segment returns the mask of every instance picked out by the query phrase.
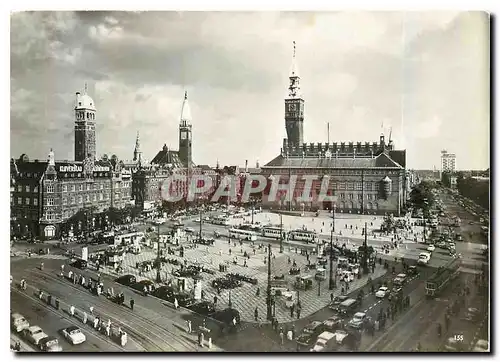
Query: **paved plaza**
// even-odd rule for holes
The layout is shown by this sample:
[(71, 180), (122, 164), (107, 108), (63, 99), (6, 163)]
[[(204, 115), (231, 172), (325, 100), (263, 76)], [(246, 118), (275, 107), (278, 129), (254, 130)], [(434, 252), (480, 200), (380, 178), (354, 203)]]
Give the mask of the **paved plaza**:
[[(214, 275), (203, 273), (202, 287), (205, 292), (205, 298), (212, 301), (217, 291), (210, 285), (213, 279), (224, 276), (226, 272), (219, 272), (219, 263), (228, 265), (227, 273), (239, 273), (257, 279), (259, 284), (255, 285), (244, 282), (242, 286), (231, 290), (222, 290), (218, 298), (217, 307), (222, 308), (227, 307), (231, 293), (232, 306), (240, 311), (242, 320), (247, 321), (254, 321), (254, 311), (257, 306), (260, 321), (265, 321), (266, 311), (267, 266), (264, 261), (267, 255), (265, 248), (259, 249), (255, 247), (255, 255), (251, 244), (245, 242), (240, 246), (239, 242), (228, 244), (228, 240), (216, 240), (214, 246), (200, 246), (190, 249), (186, 248), (184, 257), (188, 260), (188, 264), (199, 264), (215, 271)], [(302, 271), (301, 275), (314, 274), (314, 269), (308, 273), (304, 273), (304, 267), (307, 263), (306, 257), (296, 253), (293, 247), (290, 251), (286, 246), (284, 253), (279, 254), (279, 247), (272, 247), (272, 276), (285, 274), (285, 278), (289, 281), (290, 290), (294, 290), (293, 283), (295, 276), (289, 276), (288, 271), (291, 266), (288, 262), (288, 257), (296, 262)], [(307, 316), (326, 306), (330, 301), (330, 292), (328, 288), (328, 280), (320, 282), (320, 296), (318, 296), (318, 284), (315, 280), (312, 290), (300, 291), (300, 299), (302, 307), (301, 317)], [(139, 272), (134, 265), (138, 262), (154, 260), (158, 254), (155, 250), (147, 249), (139, 255), (126, 254), (122, 274), (134, 274), (140, 279), (146, 278), (154, 281), (156, 277), (156, 268), (139, 276)], [(276, 316), (279, 322), (289, 322), (295, 320), (290, 314), (290, 310), (286, 308), (284, 297), (278, 297), (275, 310)], [(171, 273), (180, 267), (168, 264), (163, 269), (162, 275), (163, 281), (166, 277), (177, 283)], [(363, 287), (366, 283), (367, 276), (352, 282), (350, 286), (350, 291)], [(384, 274), (385, 270), (377, 265), (375, 273), (369, 275), (374, 279)], [(251, 259), (247, 259), (247, 267), (243, 266), (243, 254), (246, 250)], [(193, 286), (192, 279), (186, 279), (186, 287), (190, 290)], [(340, 286), (332, 292), (335, 296), (341, 294)], [(167, 258), (181, 259), (176, 251), (176, 255), (167, 255)], [(314, 264), (317, 256), (312, 255), (309, 260)], [(237, 259), (238, 266), (232, 263)], [(257, 296), (258, 287), (261, 295)]]

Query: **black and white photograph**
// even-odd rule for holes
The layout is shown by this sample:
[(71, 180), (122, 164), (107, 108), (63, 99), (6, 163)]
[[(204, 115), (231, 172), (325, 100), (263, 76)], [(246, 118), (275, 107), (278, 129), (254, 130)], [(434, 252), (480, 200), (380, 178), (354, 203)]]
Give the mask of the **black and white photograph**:
[(490, 353), (490, 234), (491, 14), (485, 11), (93, 11), (11, 11), (10, 16), (10, 256), (10, 349), (14, 354), (49, 352), (117, 352), (288, 353), (395, 352)]

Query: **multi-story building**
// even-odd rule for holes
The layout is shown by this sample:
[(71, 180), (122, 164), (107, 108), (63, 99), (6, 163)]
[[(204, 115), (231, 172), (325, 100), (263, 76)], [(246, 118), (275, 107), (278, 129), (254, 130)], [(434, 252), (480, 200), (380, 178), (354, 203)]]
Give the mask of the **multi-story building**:
[[(335, 209), (340, 212), (378, 214), (391, 213), (399, 215), (407, 199), (408, 186), (406, 176), (406, 150), (396, 150), (391, 139), (387, 142), (383, 133), (378, 142), (368, 143), (355, 142), (327, 143), (303, 143), (304, 102), (300, 89), (300, 79), (296, 62), (295, 45), (289, 85), (289, 95), (285, 102), (285, 125), (288, 139), (284, 139), (280, 154), (261, 168), (261, 174), (267, 177), (268, 185), (262, 196), (262, 206), (275, 209), (302, 210)], [(275, 178), (279, 176), (280, 184), (288, 184), (293, 174), (298, 177), (294, 189), (280, 191), (274, 201), (269, 196), (270, 186)], [(322, 181), (326, 175), (329, 179), (326, 196), (336, 196), (336, 201), (322, 201), (319, 197)], [(306, 175), (314, 175), (319, 178), (314, 181), (309, 195), (303, 195)], [(292, 201), (285, 201), (286, 192), (292, 194)], [(311, 197), (312, 201), (302, 202), (299, 197)]]
[(70, 225), (72, 217), (82, 209), (92, 210), (92, 219), (89, 224), (104, 223), (104, 215), (103, 211), (111, 207), (122, 208), (130, 202), (131, 188), (131, 172), (122, 168), (120, 161), (104, 159), (96, 162), (95, 151), (95, 121), (96, 110), (93, 100), (85, 93), (82, 97), (78, 92), (75, 107), (75, 161), (56, 161), (52, 149), (49, 153), (48, 159), (30, 161), (27, 155), (23, 154), (18, 160), (11, 159), (11, 230), (14, 235), (27, 235), (51, 238), (58, 237), (62, 231), (70, 227), (78, 229), (81, 225)]
[(456, 169), (456, 154), (450, 153), (449, 154), (446, 150), (442, 150), (441, 153), (441, 172), (447, 172), (454, 173)]

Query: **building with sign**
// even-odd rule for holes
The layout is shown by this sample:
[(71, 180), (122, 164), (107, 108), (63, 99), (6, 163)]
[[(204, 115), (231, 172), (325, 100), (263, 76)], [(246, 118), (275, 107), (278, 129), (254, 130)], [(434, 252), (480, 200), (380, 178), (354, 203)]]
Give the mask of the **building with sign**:
[[(408, 190), (406, 171), (406, 150), (396, 150), (391, 138), (387, 142), (382, 132), (378, 142), (309, 143), (303, 143), (304, 103), (300, 87), (300, 77), (297, 66), (294, 43), (294, 52), (289, 80), (288, 97), (285, 101), (285, 124), (287, 137), (284, 141), (279, 155), (261, 168), (261, 172), (268, 180), (268, 184), (262, 196), (263, 207), (275, 209), (298, 210), (317, 210), (324, 209), (331, 210), (334, 206), (337, 212), (363, 214), (380, 214), (391, 213), (399, 215), (406, 202)], [(298, 176), (295, 187), (280, 191), (275, 200), (268, 196), (273, 179), (279, 178), (281, 184), (288, 184), (292, 175)], [(326, 196), (334, 196), (334, 201), (324, 201), (320, 196), (321, 184), (326, 175), (328, 178)], [(306, 176), (313, 175), (319, 177), (312, 184), (310, 195), (303, 195)], [(303, 202), (298, 200), (302, 197), (310, 196), (312, 201)], [(286, 201), (284, 197), (288, 193), (292, 194), (292, 201)]]
[(110, 208), (122, 208), (130, 203), (132, 176), (131, 171), (123, 168), (122, 163), (107, 159), (96, 161), (95, 152), (95, 123), (96, 109), (92, 98), (86, 93), (86, 86), (84, 94), (77, 93), (75, 108), (75, 161), (56, 161), (52, 149), (47, 160), (29, 160), (28, 156), (24, 154), (17, 159), (11, 159), (10, 167), (11, 177), (11, 230), (13, 235), (37, 236), (45, 238), (54, 238), (60, 235), (61, 230), (74, 215), (83, 209), (92, 210), (93, 214), (91, 223), (102, 222), (98, 218), (103, 216), (102, 212)]

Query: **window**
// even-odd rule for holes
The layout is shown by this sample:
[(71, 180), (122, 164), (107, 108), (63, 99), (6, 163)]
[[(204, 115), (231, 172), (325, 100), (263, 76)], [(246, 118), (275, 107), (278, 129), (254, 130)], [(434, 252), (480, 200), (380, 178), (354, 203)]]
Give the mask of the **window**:
[(346, 194), (342, 193), (340, 195), (339, 193), (340, 199), (345, 199), (345, 195)]
[(97, 195), (95, 194), (93, 194), (93, 201), (97, 201)]
[(99, 201), (102, 201), (103, 199), (103, 195), (101, 192), (99, 195)]
[(79, 186), (79, 191), (84, 191), (84, 186), (85, 185), (81, 184)]
[(25, 192), (30, 192), (30, 187), (31, 186), (27, 185), (25, 187)]
[(22, 185), (18, 185), (17, 190), (18, 192), (22, 192)]
[(47, 189), (46, 187), (47, 193), (53, 193), (54, 191), (54, 186), (52, 185), (47, 185)]
[(22, 198), (20, 197), (18, 197), (17, 202), (18, 205), (22, 205)]
[(91, 184), (87, 184), (87, 188), (86, 186), (87, 191), (90, 191), (91, 189)]
[(34, 192), (38, 192), (38, 186), (36, 186), (35, 185), (33, 193)]
[(374, 182), (374, 191), (379, 191), (379, 183), (378, 182)]
[(71, 204), (75, 204), (75, 198), (73, 195), (70, 200)]
[(67, 185), (62, 185), (62, 192), (66, 192), (67, 190)]
[(82, 195), (79, 195), (78, 198), (78, 202), (80, 205), (83, 201), (83, 199)]
[(30, 178), (31, 177), (31, 173), (27, 173), (27, 177)]
[(103, 190), (104, 188), (104, 184), (101, 183), (100, 185), (100, 189)]
[(354, 195), (351, 193), (349, 195), (348, 193), (348, 197), (351, 201), (352, 200)]
[(372, 182), (366, 182), (365, 189), (366, 187), (366, 191), (372, 191)]
[(38, 206), (38, 198), (34, 198), (33, 200), (33, 204), (34, 206)]
[(25, 204), (28, 205), (30, 204), (30, 198), (25, 198)]
[(338, 185), (338, 189), (341, 190), (345, 190), (346, 188), (346, 184), (343, 180), (342, 182), (339, 182)]
[(85, 202), (89, 202), (90, 200), (90, 198), (88, 194), (86, 195), (85, 196)]
[(14, 202), (14, 198), (12, 194), (10, 196), (10, 203), (13, 204)]
[(53, 220), (55, 217), (54, 212), (50, 211), (48, 211), (46, 215), (47, 220)]
[(49, 206), (53, 206), (54, 204), (54, 199), (50, 197), (48, 198), (47, 199), (47, 205)]
[(347, 190), (353, 190), (354, 188), (354, 183), (352, 182), (347, 182)]
[(363, 199), (363, 195), (361, 194), (357, 194), (357, 198), (358, 200), (362, 200)]
[(98, 188), (98, 184), (96, 183), (94, 183), (93, 188), (95, 190), (99, 189)]
[(67, 203), (67, 199), (68, 198), (64, 197), (62, 199), (62, 205), (66, 205)]
[(360, 191), (362, 190), (362, 183), (360, 182), (355, 182), (355, 190)]

